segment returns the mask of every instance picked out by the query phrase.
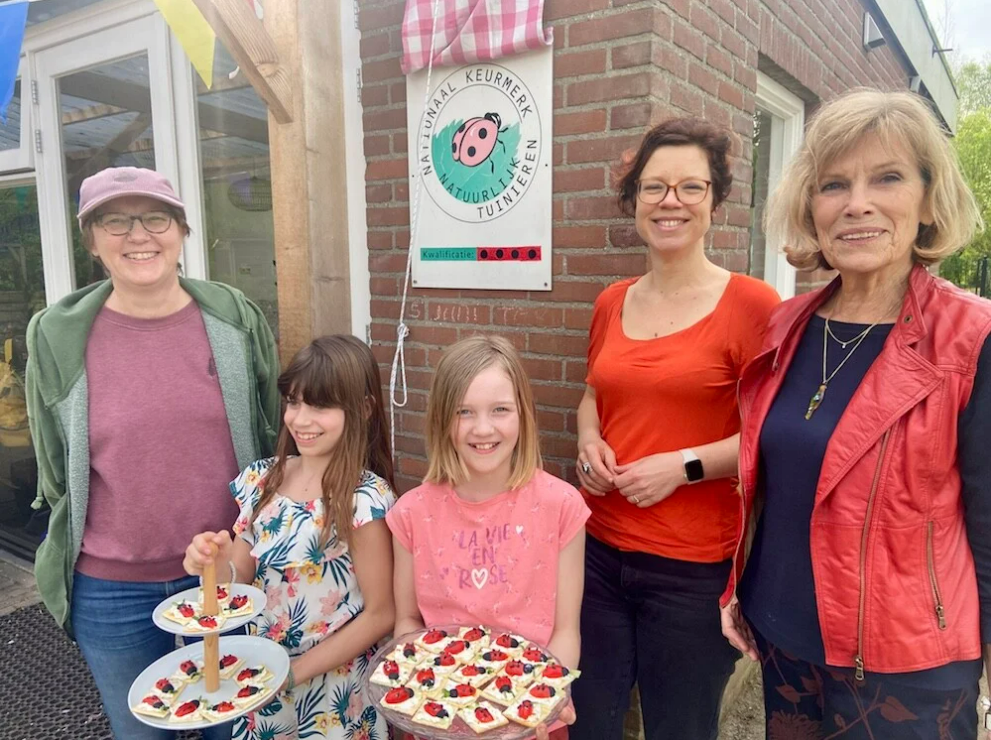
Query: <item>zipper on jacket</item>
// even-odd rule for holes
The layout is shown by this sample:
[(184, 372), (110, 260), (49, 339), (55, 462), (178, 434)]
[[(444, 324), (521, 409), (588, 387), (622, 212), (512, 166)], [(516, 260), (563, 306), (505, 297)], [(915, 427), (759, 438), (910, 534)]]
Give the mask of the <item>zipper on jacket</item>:
[(927, 564), (931, 587), (935, 602), (935, 611), (938, 622), (939, 629), (944, 631), (947, 627), (944, 608), (936, 576), (934, 557), (933, 539), (934, 523), (928, 521), (927, 540)]
[(863, 641), (866, 592), (865, 588), (867, 543), (874, 504), (879, 482), (890, 431), (884, 434), (868, 501), (861, 542), (859, 568), (859, 596), (858, 619), (857, 653), (855, 657), (855, 677), (857, 681), (863, 681), (865, 676), (863, 655), (864, 651)]

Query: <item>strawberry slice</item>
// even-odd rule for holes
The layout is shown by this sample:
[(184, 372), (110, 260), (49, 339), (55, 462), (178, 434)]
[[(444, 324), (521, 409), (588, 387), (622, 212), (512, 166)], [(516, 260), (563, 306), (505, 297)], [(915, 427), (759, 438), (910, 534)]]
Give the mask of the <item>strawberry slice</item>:
[(230, 610), (236, 610), (241, 608), (246, 605), (248, 601), (248, 597), (245, 595), (239, 595), (234, 597), (233, 597), (229, 603), (228, 608)]
[(400, 673), (399, 665), (394, 661), (388, 660), (383, 663), (383, 671), (390, 680), (398, 680)]
[(461, 675), (468, 677), (482, 675), (487, 671), (484, 667), (473, 665), (466, 665), (461, 671)]
[(237, 698), (248, 698), (253, 696), (261, 691), (260, 687), (252, 685), (248, 685), (240, 689), (237, 694)]
[(485, 632), (481, 629), (476, 627), (466, 632), (462, 639), (469, 642), (473, 642), (480, 639), (485, 636)]
[(523, 656), (526, 660), (534, 662), (544, 662), (548, 659), (547, 655), (538, 649), (532, 647), (523, 652)]
[(226, 668), (238, 662), (238, 658), (233, 655), (226, 655), (221, 658), (219, 665), (220, 669)]
[(155, 709), (160, 709), (166, 706), (160, 697), (156, 695), (150, 695), (145, 697), (142, 701), (142, 703), (147, 704)]
[(444, 652), (452, 655), (456, 655), (464, 651), (468, 647), (468, 643), (462, 640), (458, 640), (452, 642), (444, 648)]
[(246, 668), (241, 671), (237, 676), (236, 681), (241, 682), (253, 678), (261, 673), (261, 669), (255, 668)]
[(223, 701), (217, 704), (216, 704), (211, 707), (211, 711), (219, 713), (223, 713), (233, 711), (237, 708), (231, 702)]
[(496, 644), (502, 647), (513, 649), (519, 647), (519, 641), (508, 634), (502, 634), (496, 639)]
[(225, 588), (221, 586), (217, 586), (217, 600), (225, 600), (228, 596), (228, 592)]
[(503, 693), (511, 693), (513, 689), (513, 684), (511, 679), (505, 676), (498, 676), (496, 679), (494, 684), (499, 691)]
[(422, 639), (425, 644), (433, 644), (447, 637), (447, 632), (440, 630), (431, 630), (426, 633)]
[(550, 664), (544, 670), (542, 676), (546, 678), (563, 678), (569, 674), (569, 669), (559, 664)]
[(427, 702), (424, 706), (424, 711), (431, 716), (438, 718), (445, 718), (449, 716), (449, 714), (442, 704), (435, 702)]
[(507, 674), (513, 676), (522, 676), (526, 670), (525, 664), (517, 660), (513, 660), (508, 663), (505, 669)]
[(554, 688), (544, 684), (537, 684), (530, 689), (529, 693), (536, 698), (550, 698), (556, 695), (556, 691)]
[(426, 687), (432, 687), (435, 682), (435, 675), (432, 669), (427, 669), (417, 671), (416, 678), (417, 682)]
[(189, 603), (183, 602), (177, 606), (177, 610), (182, 616), (187, 618), (191, 618), (195, 616), (195, 610), (193, 606)]
[(217, 627), (217, 619), (213, 616), (200, 616), (197, 621), (200, 626), (207, 629), (213, 629)]
[(414, 693), (413, 690), (408, 687), (398, 687), (390, 690), (385, 696), (385, 702), (389, 704), (400, 704), (413, 697)]
[(484, 723), (488, 723), (494, 721), (494, 718), (491, 714), (486, 708), (482, 707), (476, 707), (474, 714), (477, 721)]
[(497, 662), (507, 660), (509, 656), (505, 653), (501, 651), (497, 650), (491, 650), (484, 653), (482, 657), (486, 660), (492, 662)]
[(461, 698), (473, 696), (477, 693), (477, 690), (469, 684), (462, 683), (447, 691), (447, 695), (453, 698), (461, 697)]
[(445, 653), (434, 659), (434, 666), (451, 666), (456, 665), (457, 662), (453, 655)]
[(200, 705), (200, 700), (196, 699), (184, 703), (175, 710), (175, 715), (178, 717), (189, 715), (198, 709)]
[(412, 658), (416, 656), (417, 649), (413, 643), (406, 643), (403, 648), (403, 657), (408, 658)]
[(199, 670), (195, 663), (191, 659), (183, 662), (180, 666), (180, 671), (188, 676), (192, 676), (199, 672)]
[(528, 700), (523, 700), (518, 707), (518, 715), (520, 718), (525, 720), (530, 718), (533, 714), (534, 710), (533, 704)]

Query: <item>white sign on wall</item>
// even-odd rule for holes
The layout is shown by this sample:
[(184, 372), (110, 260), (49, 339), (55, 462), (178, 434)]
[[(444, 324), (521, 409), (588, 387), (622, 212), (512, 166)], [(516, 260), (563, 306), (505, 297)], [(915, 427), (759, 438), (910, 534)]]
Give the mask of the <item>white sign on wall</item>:
[(430, 94), (425, 101), (427, 71), (422, 70), (407, 77), (411, 219), (418, 186), (420, 190), (418, 236), (413, 248), (413, 285), (417, 287), (540, 290), (551, 290), (553, 51), (551, 47), (495, 62), (433, 69)]

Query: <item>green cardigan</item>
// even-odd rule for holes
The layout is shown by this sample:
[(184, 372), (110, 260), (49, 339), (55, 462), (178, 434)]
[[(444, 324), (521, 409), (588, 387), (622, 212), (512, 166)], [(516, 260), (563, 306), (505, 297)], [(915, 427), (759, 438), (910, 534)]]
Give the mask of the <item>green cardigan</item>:
[[(88, 399), (85, 351), (92, 323), (112, 291), (111, 282), (104, 281), (76, 291), (32, 317), (27, 330), (28, 359), (25, 383), (29, 421), (38, 467), (38, 493), (34, 509), (48, 503), (51, 509), (47, 535), (36, 554), (35, 569), (39, 592), (48, 610), (60, 625), (70, 630), (71, 590), (75, 563), (80, 551), (87, 512), (90, 479)], [(180, 279), (181, 285), (199, 305), (215, 361), (237, 462), (240, 469), (273, 453), (280, 412), (280, 400), (277, 387), (278, 357), (274, 338), (260, 310), (238, 290), (220, 283)]]

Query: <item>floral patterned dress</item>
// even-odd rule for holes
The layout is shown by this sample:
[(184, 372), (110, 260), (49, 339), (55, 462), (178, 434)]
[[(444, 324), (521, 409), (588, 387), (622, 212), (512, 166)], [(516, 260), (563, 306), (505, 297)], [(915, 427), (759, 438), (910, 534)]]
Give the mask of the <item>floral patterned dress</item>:
[[(248, 523), (261, 494), (260, 483), (275, 459), (271, 458), (252, 463), (230, 486), (241, 511), (233, 531), (249, 544), (258, 565), (254, 585), (267, 593), (266, 608), (254, 621), (249, 631), (282, 644), (291, 656), (299, 656), (350, 621), (363, 610), (364, 604), (347, 544), (334, 534), (325, 548), (319, 545), (325, 513), (321, 500), (299, 503), (277, 494), (250, 527)], [(341, 740), (388, 740), (387, 725), (372, 705), (365, 705), (359, 690), (373, 650), (340, 667), (283, 693), (266, 706), (235, 721), (234, 740), (282, 740), (314, 738)], [(396, 499), (387, 481), (366, 470), (354, 493), (355, 509), (353, 524), (355, 528), (384, 517)]]

